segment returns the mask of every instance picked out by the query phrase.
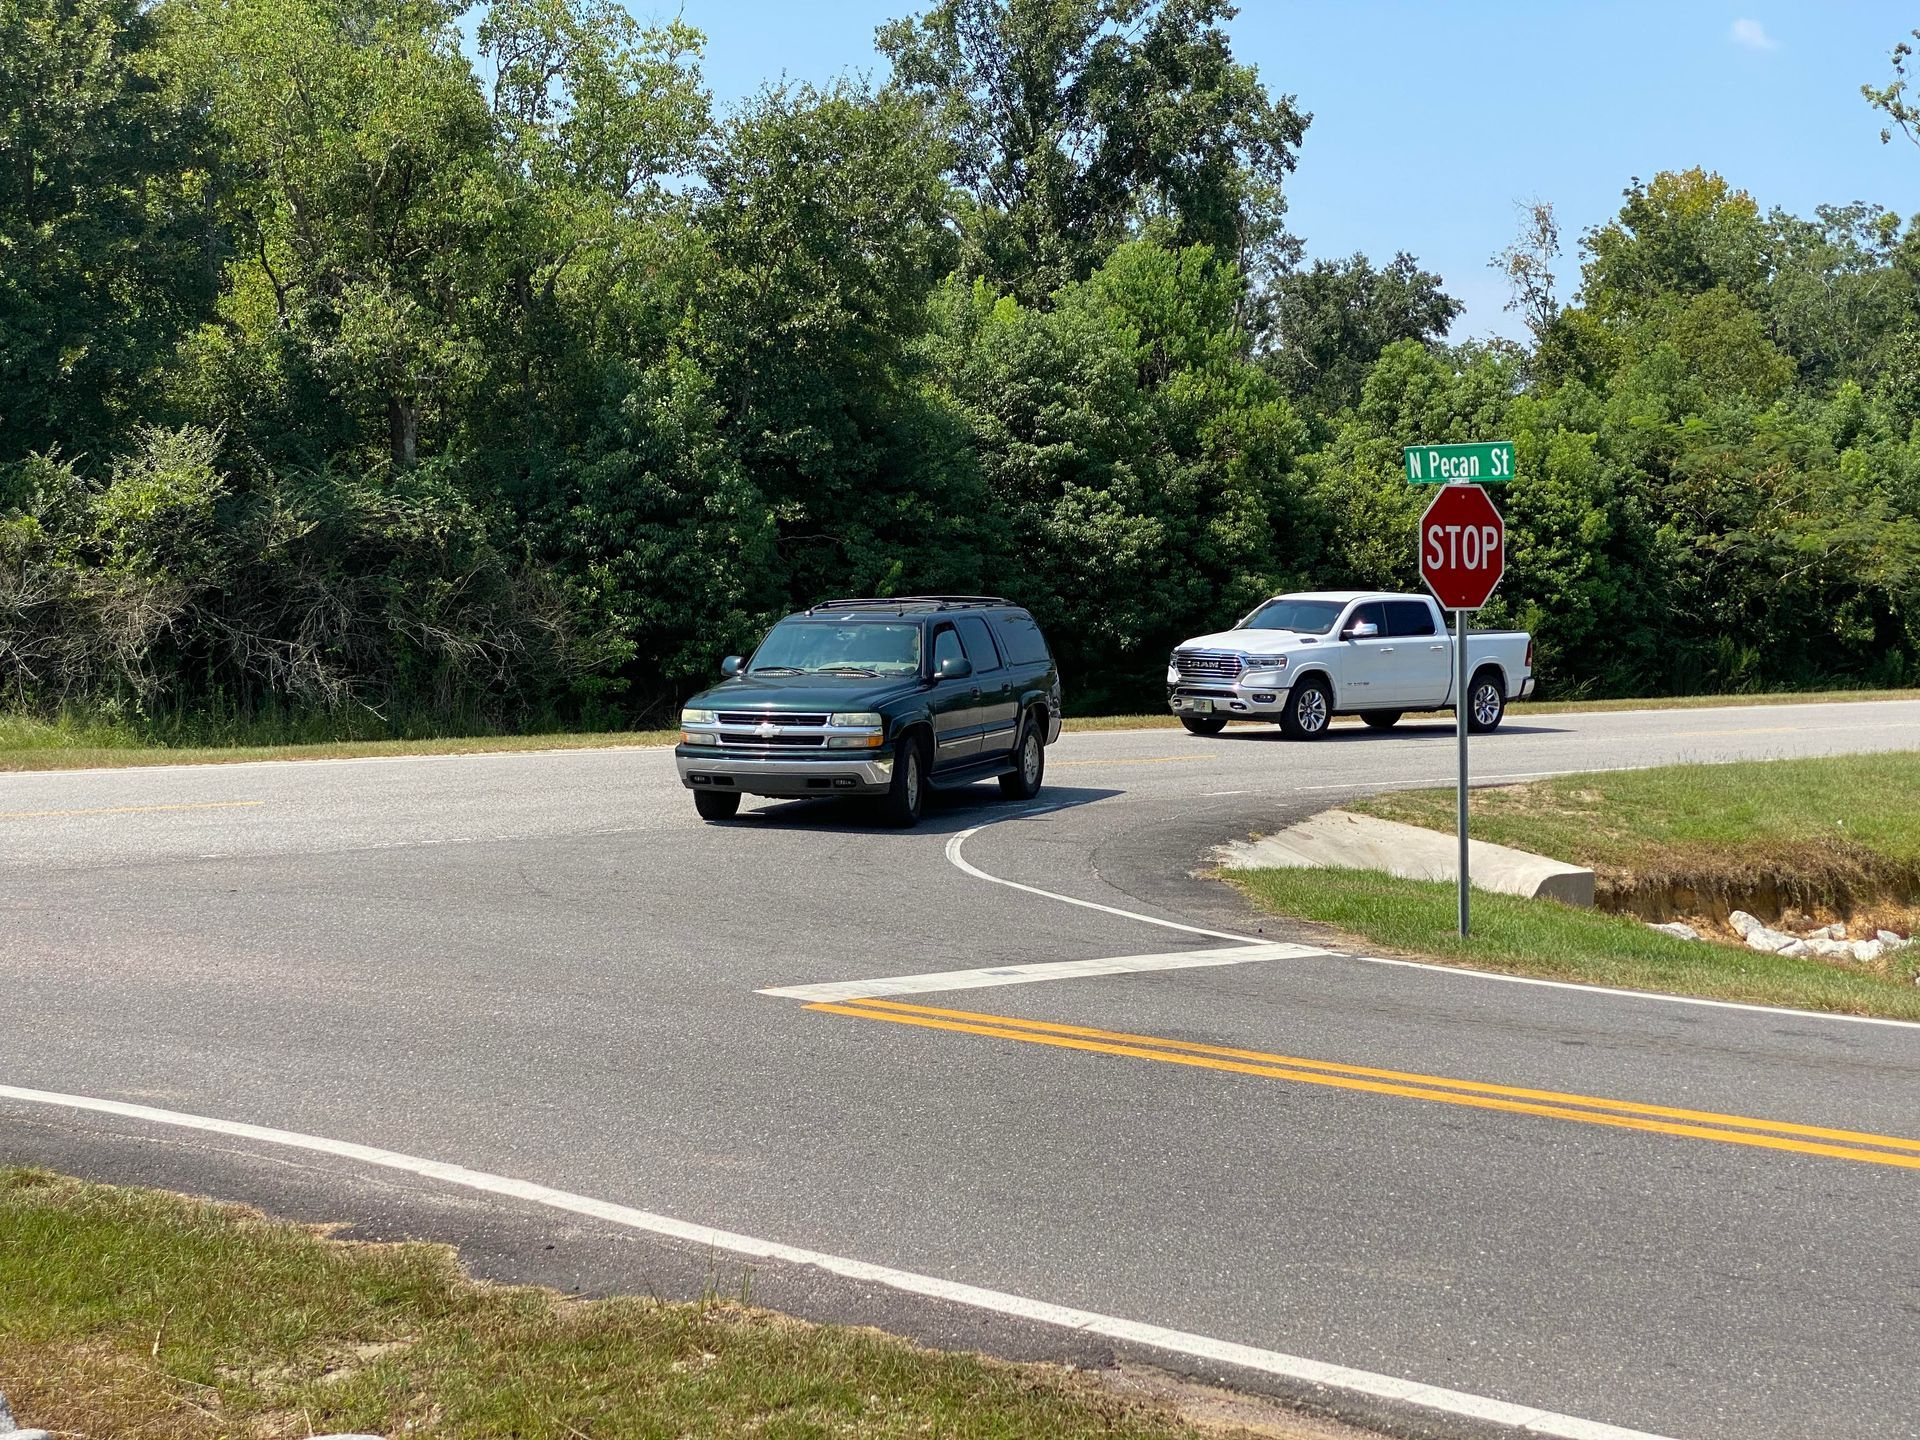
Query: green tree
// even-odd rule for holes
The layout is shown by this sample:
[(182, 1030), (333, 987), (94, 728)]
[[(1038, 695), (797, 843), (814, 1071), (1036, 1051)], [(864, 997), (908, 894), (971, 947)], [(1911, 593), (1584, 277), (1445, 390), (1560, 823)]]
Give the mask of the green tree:
[(1202, 246), (1172, 252), (1143, 241), (1121, 246), (1091, 278), (1056, 291), (1046, 309), (995, 296), (983, 281), (948, 283), (943, 310), (940, 361), (975, 435), (988, 484), (1011, 528), (1015, 555), (1001, 588), (1032, 605), (1047, 624), (1077, 708), (1147, 704), (1170, 645), (1243, 610), (1275, 588), (1307, 577), (1318, 535), (1299, 494), (1296, 458), (1306, 434), (1271, 376), (1248, 359), (1236, 316), (1241, 277)]
[(161, 15), (136, 0), (0, 0), (0, 464), (57, 445), (70, 453), (114, 449), (150, 399), (148, 383), (184, 331), (206, 313), (214, 296), (218, 250), (210, 214), (207, 138), (195, 112), (170, 83), (159, 45)]
[(929, 390), (917, 339), (926, 330), (928, 294), (955, 261), (951, 193), (942, 176), (944, 149), (911, 99), (842, 82), (828, 89), (775, 89), (752, 100), (721, 129), (706, 160), (697, 213), (702, 251), (689, 306), (686, 347), (712, 379), (723, 432), (768, 504), (778, 529), (781, 572), (791, 602), (808, 604), (838, 590), (880, 595), (932, 588), (977, 589), (983, 554), (992, 542), (977, 521), (983, 498), (961, 434)]
[(1441, 277), (1421, 269), (1411, 255), (1401, 251), (1387, 267), (1377, 269), (1360, 253), (1342, 261), (1315, 261), (1310, 268), (1285, 271), (1273, 284), (1268, 359), (1287, 392), (1306, 410), (1328, 417), (1358, 401), (1363, 381), (1388, 346), (1402, 341), (1437, 342), (1464, 307), (1441, 290)]
[(1064, 283), (1086, 278), (1118, 242), (1149, 227), (1171, 246), (1202, 243), (1254, 274), (1286, 254), (1282, 185), (1310, 118), (1287, 96), (1271, 98), (1253, 67), (1236, 61), (1223, 26), (1237, 11), (1224, 0), (942, 0), (922, 15), (881, 26), (876, 41), (893, 66), (893, 86), (926, 102), (953, 142), (952, 175), (972, 199), (964, 269), (1032, 304)]

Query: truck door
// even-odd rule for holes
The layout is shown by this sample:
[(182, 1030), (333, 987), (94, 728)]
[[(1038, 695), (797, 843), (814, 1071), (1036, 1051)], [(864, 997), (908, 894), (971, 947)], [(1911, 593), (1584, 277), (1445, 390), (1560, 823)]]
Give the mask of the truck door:
[[(1394, 642), (1388, 635), (1384, 606), (1377, 601), (1357, 605), (1347, 616), (1340, 631), (1341, 685), (1337, 703), (1341, 709), (1394, 708), (1392, 670)], [(1356, 634), (1356, 628), (1364, 625), (1373, 627), (1373, 634), (1364, 636)]]
[[(935, 740), (934, 769), (941, 770), (968, 763), (977, 756), (979, 748), (978, 720), (980, 678), (970, 675), (959, 679), (936, 679), (930, 699)], [(938, 677), (943, 660), (966, 658), (959, 635), (951, 623), (941, 623), (935, 634), (932, 660), (934, 674)]]
[(1390, 666), (1394, 703), (1405, 708), (1437, 707), (1446, 701), (1449, 689), (1451, 653), (1448, 637), (1436, 627), (1434, 608), (1423, 599), (1385, 601), (1391, 656)]

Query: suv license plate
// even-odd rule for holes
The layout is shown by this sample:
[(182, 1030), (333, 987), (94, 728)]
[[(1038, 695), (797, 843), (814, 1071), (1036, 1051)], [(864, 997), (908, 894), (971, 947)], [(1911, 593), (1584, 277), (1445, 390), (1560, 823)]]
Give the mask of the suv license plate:
[(1185, 708), (1189, 711), (1195, 713), (1211, 713), (1213, 709), (1213, 700), (1201, 698), (1190, 698), (1185, 701)]

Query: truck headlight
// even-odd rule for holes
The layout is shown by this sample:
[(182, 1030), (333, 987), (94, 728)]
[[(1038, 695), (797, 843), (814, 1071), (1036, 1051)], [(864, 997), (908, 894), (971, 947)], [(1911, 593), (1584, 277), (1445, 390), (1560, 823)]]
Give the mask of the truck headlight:
[(1284, 658), (1273, 658), (1261, 657), (1257, 662), (1259, 668), (1245, 670), (1239, 678), (1242, 685), (1260, 688), (1279, 688), (1285, 684), (1284, 673), (1286, 662)]
[(1171, 685), (1180, 683), (1181, 676), (1176, 660), (1170, 659), (1167, 666), (1166, 675), (1166, 682)]
[(877, 712), (837, 712), (829, 715), (829, 725), (838, 728), (879, 728), (882, 724), (882, 718)]
[(682, 726), (699, 725), (709, 725), (717, 723), (717, 717), (716, 712), (709, 710), (688, 708), (682, 710), (681, 721)]

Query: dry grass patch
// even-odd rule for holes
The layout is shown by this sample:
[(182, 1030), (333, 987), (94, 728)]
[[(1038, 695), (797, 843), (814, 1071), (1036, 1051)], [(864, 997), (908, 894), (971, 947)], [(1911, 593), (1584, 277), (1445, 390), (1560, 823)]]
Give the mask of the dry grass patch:
[(574, 1302), (543, 1290), (471, 1283), (444, 1247), (349, 1245), (239, 1209), (17, 1170), (0, 1172), (0, 1375), (20, 1422), (66, 1435), (176, 1440), (287, 1440), (330, 1431), (497, 1440), (560, 1440), (565, 1437), (831, 1436), (1187, 1440), (1199, 1433), (1171, 1407), (1068, 1372), (924, 1350), (876, 1331), (815, 1326), (733, 1304), (669, 1304), (640, 1299)]

